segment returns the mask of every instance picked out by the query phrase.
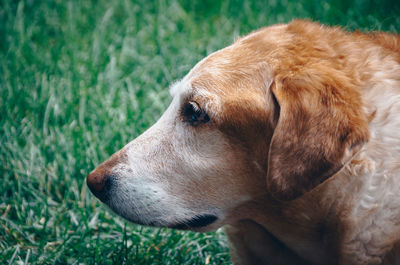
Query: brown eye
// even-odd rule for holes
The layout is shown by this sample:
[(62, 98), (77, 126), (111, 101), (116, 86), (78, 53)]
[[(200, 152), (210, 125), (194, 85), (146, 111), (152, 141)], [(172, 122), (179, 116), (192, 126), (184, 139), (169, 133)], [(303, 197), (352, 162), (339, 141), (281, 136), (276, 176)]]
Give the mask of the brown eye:
[(192, 125), (196, 125), (200, 123), (205, 123), (209, 121), (210, 120), (209, 116), (205, 113), (205, 111), (200, 108), (197, 102), (192, 101), (188, 101), (184, 106), (183, 109), (183, 113), (184, 121), (187, 122)]

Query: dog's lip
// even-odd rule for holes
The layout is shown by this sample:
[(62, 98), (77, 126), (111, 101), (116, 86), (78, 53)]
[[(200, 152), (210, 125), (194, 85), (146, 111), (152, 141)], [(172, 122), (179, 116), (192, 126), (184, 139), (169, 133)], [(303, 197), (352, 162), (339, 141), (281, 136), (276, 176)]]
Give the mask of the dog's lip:
[(209, 214), (205, 214), (203, 215), (199, 215), (187, 220), (181, 221), (167, 227), (171, 228), (184, 230), (188, 229), (199, 228), (207, 226), (215, 222), (218, 218), (216, 215)]

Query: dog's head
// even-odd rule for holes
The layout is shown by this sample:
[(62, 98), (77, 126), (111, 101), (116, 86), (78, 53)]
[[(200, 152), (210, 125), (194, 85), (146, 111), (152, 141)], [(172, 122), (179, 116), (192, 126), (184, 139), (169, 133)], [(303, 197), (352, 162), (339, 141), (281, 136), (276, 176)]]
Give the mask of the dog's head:
[[(114, 211), (131, 221), (140, 224), (198, 230), (214, 229), (235, 219), (237, 215), (235, 210), (242, 205), (266, 196), (271, 196), (277, 200), (292, 200), (311, 190), (340, 170), (368, 138), (368, 126), (362, 108), (357, 82), (342, 72), (327, 59), (322, 59), (321, 51), (291, 31), (298, 30), (293, 23), (263, 29), (236, 41), (233, 45), (212, 54), (200, 62), (181, 80), (171, 87), (172, 103), (156, 123), (139, 137), (131, 142), (92, 172), (87, 179), (87, 183), (94, 194)], [(305, 22), (296, 22), (306, 28), (320, 28), (313, 24)]]

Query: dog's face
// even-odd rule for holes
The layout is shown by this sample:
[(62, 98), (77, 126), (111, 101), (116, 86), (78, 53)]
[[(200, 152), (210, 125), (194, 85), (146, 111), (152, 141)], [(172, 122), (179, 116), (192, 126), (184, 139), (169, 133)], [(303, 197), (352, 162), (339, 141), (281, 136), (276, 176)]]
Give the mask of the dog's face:
[[(254, 80), (255, 76), (250, 73), (246, 76), (235, 76), (239, 73), (223, 71), (232, 64), (227, 57), (234, 51), (229, 48), (212, 55), (200, 63), (182, 80), (174, 84), (169, 90), (174, 100), (156, 124), (126, 146), (94, 171), (90, 176), (101, 187), (101, 192), (93, 191), (105, 203), (118, 214), (136, 223), (159, 226), (200, 229), (209, 224), (209, 228), (215, 228), (224, 224), (236, 207), (266, 192), (264, 175), (267, 156), (266, 151), (272, 130), (274, 102), (267, 92), (271, 79), (268, 71), (263, 64), (257, 65), (259, 72), (258, 80)], [(221, 60), (225, 60), (225, 66), (220, 65)]]
[[(87, 183), (95, 195), (117, 213), (135, 223), (157, 226), (204, 231), (217, 228), (240, 217), (236, 210), (245, 204), (270, 195), (282, 200), (293, 199), (310, 190), (338, 171), (368, 137), (366, 122), (360, 110), (360, 96), (350, 88), (337, 88), (339, 92), (333, 93), (343, 80), (335, 80), (335, 85), (325, 84), (324, 76), (325, 72), (321, 72), (317, 81), (310, 80), (310, 75), (303, 78), (302, 73), (290, 68), (290, 64), (281, 53), (282, 42), (290, 41), (287, 26), (277, 26), (264, 29), (237, 41), (232, 45), (209, 56), (200, 62), (181, 80), (171, 87), (172, 102), (159, 121), (101, 165), (88, 176)], [(333, 94), (324, 95), (327, 86)]]

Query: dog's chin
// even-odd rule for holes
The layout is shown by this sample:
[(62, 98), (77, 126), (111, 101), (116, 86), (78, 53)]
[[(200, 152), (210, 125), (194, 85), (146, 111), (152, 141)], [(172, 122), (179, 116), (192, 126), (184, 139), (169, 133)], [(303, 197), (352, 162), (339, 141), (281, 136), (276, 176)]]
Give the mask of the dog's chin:
[(222, 225), (220, 221), (218, 216), (214, 214), (201, 214), (193, 215), (193, 217), (189, 217), (184, 219), (178, 219), (174, 221), (169, 221), (161, 220), (158, 218), (153, 219), (139, 214), (126, 211), (121, 211), (121, 209), (117, 207), (113, 207), (113, 204), (108, 204), (108, 206), (111, 210), (125, 219), (135, 224), (153, 227), (169, 228), (183, 230), (191, 230), (201, 232), (205, 232), (214, 230), (218, 228)]

